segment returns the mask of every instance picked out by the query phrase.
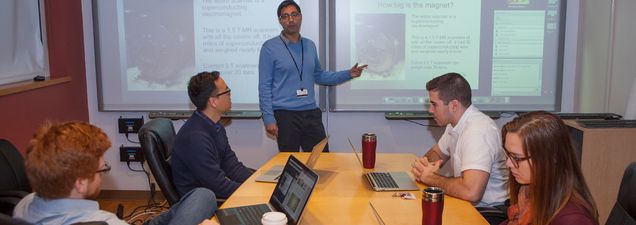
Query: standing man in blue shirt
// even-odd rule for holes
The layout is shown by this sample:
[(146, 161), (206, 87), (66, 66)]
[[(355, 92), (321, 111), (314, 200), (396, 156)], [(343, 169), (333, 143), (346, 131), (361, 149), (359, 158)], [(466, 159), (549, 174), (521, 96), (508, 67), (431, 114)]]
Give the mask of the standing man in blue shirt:
[(214, 71), (212, 72), (201, 72), (190, 79), (188, 86), (188, 94), (191, 102), (198, 108), (181, 128), (175, 138), (172, 157), (172, 170), (175, 187), (181, 195), (197, 187), (204, 187), (213, 191), (218, 197), (227, 198), (254, 172), (239, 161), (235, 153), (230, 147), (225, 128), (220, 122), (222, 114), (231, 109), (231, 90), (220, 76), (220, 72)]
[[(322, 114), (315, 101), (314, 84), (331, 85), (336, 85), (360, 76), (366, 65), (362, 66), (354, 65), (351, 69), (335, 72), (323, 71), (318, 58), (315, 44), (309, 39), (302, 37), (299, 32), (302, 22), (302, 16), (300, 6), (292, 0), (284, 0), (279, 6), (277, 12), (278, 18), (283, 30), (280, 35), (267, 40), (263, 45), (260, 52), (259, 67), (259, 102), (266, 130), (271, 135), (277, 138), (278, 147), (280, 151), (299, 151), (300, 146), (305, 152), (309, 150), (326, 136), (322, 120)], [(329, 151), (327, 146), (324, 151)]]

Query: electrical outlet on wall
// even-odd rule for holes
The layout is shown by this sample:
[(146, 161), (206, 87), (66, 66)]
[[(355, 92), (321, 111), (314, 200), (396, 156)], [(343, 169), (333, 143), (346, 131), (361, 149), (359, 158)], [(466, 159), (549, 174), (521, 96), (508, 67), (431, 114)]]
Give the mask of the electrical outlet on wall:
[(143, 155), (141, 147), (140, 147), (121, 146), (120, 149), (120, 161), (123, 162), (139, 162), (143, 161)]
[(137, 133), (141, 127), (143, 125), (144, 121), (143, 117), (139, 118), (125, 118), (119, 117), (118, 122), (119, 133)]

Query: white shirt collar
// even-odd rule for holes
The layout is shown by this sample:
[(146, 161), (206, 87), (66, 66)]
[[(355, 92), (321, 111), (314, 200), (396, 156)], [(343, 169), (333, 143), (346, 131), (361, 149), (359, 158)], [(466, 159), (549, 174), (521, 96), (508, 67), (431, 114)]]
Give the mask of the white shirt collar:
[(455, 134), (461, 131), (465, 125), (467, 118), (471, 116), (473, 114), (480, 111), (479, 110), (479, 109), (472, 104), (464, 111), (464, 112), (460, 118), (460, 119), (457, 124), (457, 125), (451, 128), (451, 134)]

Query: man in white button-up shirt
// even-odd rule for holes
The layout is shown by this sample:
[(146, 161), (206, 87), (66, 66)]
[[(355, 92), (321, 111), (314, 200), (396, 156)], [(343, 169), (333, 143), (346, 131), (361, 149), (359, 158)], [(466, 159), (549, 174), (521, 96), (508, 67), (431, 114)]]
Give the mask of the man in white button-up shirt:
[[(477, 207), (492, 207), (502, 205), (508, 197), (506, 186), (508, 175), (505, 165), (505, 155), (502, 148), (500, 131), (492, 119), (478, 110), (471, 102), (471, 89), (469, 83), (460, 75), (456, 73), (449, 73), (433, 79), (427, 83), (427, 89), (430, 99), (429, 112), (433, 114), (435, 121), (441, 126), (446, 126), (446, 130), (438, 142), (422, 157), (417, 159), (413, 164), (412, 171), (418, 181), (430, 186), (442, 187), (446, 194), (472, 202)], [(453, 170), (453, 177), (448, 177), (437, 174), (436, 171), (447, 162), (450, 162)]]

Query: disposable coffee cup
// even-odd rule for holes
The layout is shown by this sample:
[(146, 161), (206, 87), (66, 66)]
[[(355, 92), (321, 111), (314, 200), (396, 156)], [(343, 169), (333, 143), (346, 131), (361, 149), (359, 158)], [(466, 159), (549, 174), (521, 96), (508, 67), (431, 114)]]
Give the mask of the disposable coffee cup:
[(442, 225), (442, 217), (444, 205), (444, 192), (442, 188), (436, 187), (426, 187), (422, 192), (422, 225)]
[(262, 225), (286, 225), (288, 221), (285, 214), (280, 212), (266, 212), (268, 213), (264, 213), (261, 220)]

